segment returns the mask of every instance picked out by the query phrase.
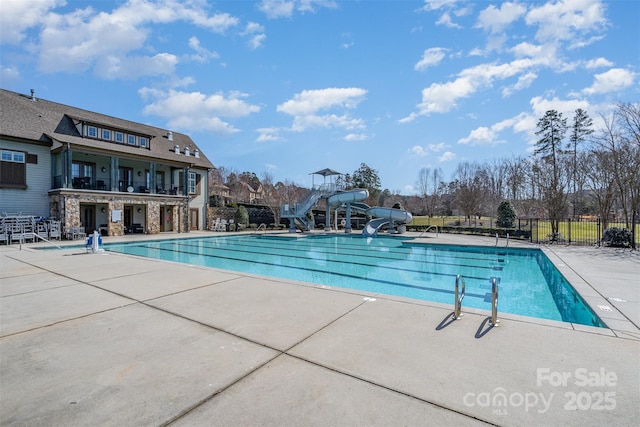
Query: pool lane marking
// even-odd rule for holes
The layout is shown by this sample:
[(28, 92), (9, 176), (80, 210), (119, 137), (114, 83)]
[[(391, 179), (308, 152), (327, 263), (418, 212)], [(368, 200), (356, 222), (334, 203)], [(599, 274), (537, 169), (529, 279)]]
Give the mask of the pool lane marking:
[[(399, 283), (386, 280), (370, 278), (364, 278), (354, 275), (342, 273), (330, 272), (322, 270), (303, 267), (280, 265), (277, 266), (290, 270), (302, 270), (343, 277), (379, 283), (394, 286), (420, 290), (436, 292), (440, 293), (453, 294), (454, 290), (449, 290), (422, 286)], [(235, 258), (225, 257), (210, 255), (203, 255), (198, 253), (182, 251), (178, 251), (178, 252), (193, 255), (197, 255), (209, 258), (218, 258), (239, 261)], [(486, 298), (486, 294), (478, 294), (467, 292), (466, 295), (470, 297), (478, 298), (483, 300)], [(272, 265), (274, 264), (254, 260), (250, 261), (242, 260), (242, 262), (248, 262), (256, 264)], [(175, 250), (166, 249), (154, 247), (147, 248), (159, 251), (172, 252), (176, 252)], [(455, 277), (455, 274), (437, 273), (429, 273), (449, 277)], [(357, 289), (364, 290), (359, 288), (350, 288), (351, 289)], [(145, 247), (141, 245), (135, 245), (141, 247)], [(347, 286), (338, 286), (348, 288)], [(483, 278), (484, 281), (489, 279)]]
[[(235, 247), (223, 247), (189, 244), (191, 243), (184, 242), (179, 245), (196, 248), (200, 248), (221, 251), (230, 251), (265, 256), (282, 256), (290, 258), (305, 259), (309, 258), (296, 255), (291, 255), (283, 253), (269, 254), (265, 254), (258, 251), (260, 250), (250, 246), (246, 246), (252, 250), (242, 249)], [(467, 268), (471, 268), (495, 270), (495, 265), (476, 265), (438, 262), (419, 260), (409, 260), (402, 258), (394, 258), (378, 256), (373, 256), (355, 255), (358, 257), (369, 259), (380, 259), (386, 261), (405, 261), (430, 265), (437, 265)], [(365, 266), (387, 268), (402, 271), (425, 273), (421, 270), (386, 267), (374, 264), (359, 262), (349, 262), (338, 259), (329, 259), (329, 261), (339, 263), (355, 264)], [(330, 255), (333, 257), (339, 257), (339, 255), (318, 251), (306, 251), (326, 255)], [(282, 248), (282, 252), (291, 252), (295, 254), (301, 251), (287, 248)], [(476, 276), (464, 276), (476, 279), (484, 279)], [(150, 248), (149, 246), (135, 245), (140, 247)], [(175, 251), (181, 252), (179, 249)], [(489, 262), (492, 260), (485, 260)]]

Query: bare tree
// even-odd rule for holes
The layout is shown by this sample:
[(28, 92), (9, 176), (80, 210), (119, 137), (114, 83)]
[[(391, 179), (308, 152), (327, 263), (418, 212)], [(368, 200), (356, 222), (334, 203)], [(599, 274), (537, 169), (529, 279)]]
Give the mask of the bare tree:
[(476, 163), (463, 162), (458, 165), (455, 174), (455, 178), (456, 187), (455, 191), (456, 197), (455, 196), (456, 203), (464, 213), (470, 225), (472, 215), (476, 215), (479, 211), (482, 199), (482, 186), (480, 174), (480, 166)]
[(426, 167), (420, 169), (416, 183), (420, 195), (423, 199), (428, 217), (433, 217), (437, 208), (442, 180), (442, 171), (439, 167), (433, 169)]
[(623, 211), (627, 228), (630, 228), (633, 236), (632, 243), (632, 247), (636, 249), (635, 240), (638, 216), (640, 215), (640, 165), (640, 104), (619, 103), (616, 108), (615, 115), (621, 131), (621, 136), (617, 151), (618, 155), (616, 159), (620, 161), (618, 172), (619, 176), (617, 181), (619, 185), (621, 199), (623, 200)]

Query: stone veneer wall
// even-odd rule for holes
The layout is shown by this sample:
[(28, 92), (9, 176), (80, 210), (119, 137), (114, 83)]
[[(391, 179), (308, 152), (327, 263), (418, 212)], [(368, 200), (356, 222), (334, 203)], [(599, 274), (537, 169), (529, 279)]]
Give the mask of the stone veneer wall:
[(160, 206), (172, 206), (172, 213), (174, 221), (174, 231), (182, 233), (189, 232), (188, 201), (184, 199), (153, 197), (125, 197), (113, 195), (67, 192), (50, 195), (50, 216), (55, 219), (61, 219), (64, 230), (81, 225), (80, 220), (80, 203), (91, 205), (107, 205), (108, 229), (109, 236), (121, 236), (125, 234), (123, 218), (118, 222), (111, 222), (111, 211), (116, 210), (124, 210), (125, 205), (131, 206), (135, 209), (140, 208), (145, 209), (145, 232), (149, 234), (160, 234)]

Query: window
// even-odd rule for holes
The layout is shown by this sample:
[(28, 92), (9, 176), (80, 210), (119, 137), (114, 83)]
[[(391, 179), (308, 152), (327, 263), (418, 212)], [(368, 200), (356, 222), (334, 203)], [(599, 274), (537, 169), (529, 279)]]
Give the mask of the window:
[(118, 131), (114, 132), (114, 138), (115, 142), (120, 143), (124, 143), (124, 134), (121, 132), (116, 132)]
[(94, 126), (87, 126), (86, 129), (86, 136), (94, 138), (97, 138), (98, 135), (98, 131), (96, 127)]
[(25, 153), (16, 151), (2, 150), (0, 154), (0, 187), (11, 188), (27, 188), (26, 181), (26, 174)]
[(144, 137), (139, 137), (140, 145), (142, 147), (148, 147), (148, 138)]
[(196, 192), (196, 173), (192, 172), (188, 172), (188, 190), (189, 194), (195, 194)]
[(93, 189), (93, 181), (95, 166), (96, 165), (92, 163), (78, 162), (72, 162), (72, 187), (79, 189)]
[(127, 143), (130, 145), (136, 145), (136, 136), (134, 135), (127, 135)]
[(107, 140), (111, 140), (111, 131), (107, 129), (102, 129), (102, 139)]

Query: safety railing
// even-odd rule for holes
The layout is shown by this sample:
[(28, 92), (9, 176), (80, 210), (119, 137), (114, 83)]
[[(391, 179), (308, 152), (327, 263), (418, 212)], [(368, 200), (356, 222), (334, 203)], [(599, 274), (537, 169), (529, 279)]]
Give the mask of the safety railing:
[(434, 225), (429, 225), (418, 237), (418, 238), (422, 237), (425, 233), (429, 231), (430, 229), (435, 228), (436, 232), (436, 237), (438, 237), (438, 227)]
[(257, 228), (254, 233), (255, 234), (259, 233), (258, 232), (261, 228), (264, 229), (265, 234), (267, 230), (266, 228), (266, 224), (265, 223), (261, 223)]
[[(461, 312), (462, 302), (464, 298), (465, 294), (465, 282), (461, 275), (457, 275), (456, 277), (454, 295), (455, 300), (454, 301), (454, 310), (453, 319), (458, 320), (464, 315)], [(460, 289), (460, 284), (461, 286), (461, 292)]]
[(499, 326), (500, 319), (497, 319), (498, 301), (498, 287), (496, 278), (494, 277), (492, 280), (492, 295), (491, 299), (492, 307), (492, 312), (490, 321), (490, 325), (494, 327)]

